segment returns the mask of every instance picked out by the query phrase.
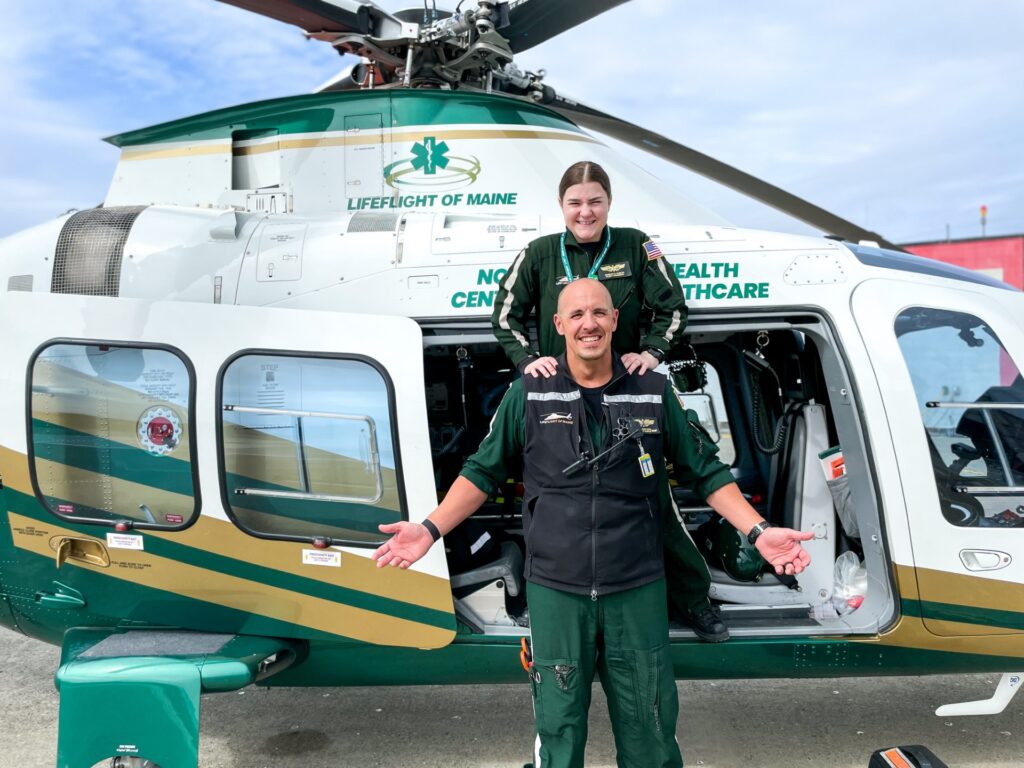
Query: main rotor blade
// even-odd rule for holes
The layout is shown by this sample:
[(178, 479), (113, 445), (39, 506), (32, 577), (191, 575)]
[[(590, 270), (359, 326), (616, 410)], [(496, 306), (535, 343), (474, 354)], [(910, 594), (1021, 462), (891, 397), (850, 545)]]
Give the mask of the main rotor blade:
[(287, 23), (292, 24), (309, 33), (322, 32), (356, 33), (373, 35), (377, 33), (380, 19), (389, 15), (373, 4), (354, 0), (219, 0), (219, 1)]
[(577, 0), (522, 0), (509, 7), (509, 24), (497, 31), (508, 40), (512, 53), (520, 53), (629, 0), (588, 0), (584, 3)]
[(900, 251), (904, 250), (882, 237), (771, 184), (729, 165), (644, 128), (558, 95), (549, 106), (583, 127), (602, 133), (708, 178), (774, 208), (830, 235), (835, 235), (852, 242), (874, 241), (884, 248)]

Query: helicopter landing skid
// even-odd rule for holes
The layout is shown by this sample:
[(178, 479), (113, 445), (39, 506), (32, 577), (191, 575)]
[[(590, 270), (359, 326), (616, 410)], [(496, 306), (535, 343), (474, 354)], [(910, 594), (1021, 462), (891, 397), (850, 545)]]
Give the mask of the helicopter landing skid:
[(1024, 673), (1004, 673), (1001, 677), (993, 696), (989, 699), (940, 706), (934, 714), (941, 717), (950, 717), (970, 715), (989, 715), (1002, 713), (1019, 689), (1024, 678)]

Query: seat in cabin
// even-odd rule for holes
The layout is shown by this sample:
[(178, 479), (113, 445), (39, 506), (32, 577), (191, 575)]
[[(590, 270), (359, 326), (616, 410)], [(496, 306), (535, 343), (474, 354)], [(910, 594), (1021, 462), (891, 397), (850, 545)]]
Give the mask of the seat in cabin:
[[(953, 449), (962, 458), (958, 463), (961, 472), (972, 459), (980, 458), (986, 465), (986, 477), (972, 480), (973, 484), (1014, 485), (1024, 482), (1024, 409), (995, 409), (967, 408), (956, 425), (955, 433), (971, 440), (972, 445), (954, 444)], [(1010, 386), (989, 388), (976, 399), (977, 403), (995, 403), (1018, 404), (1024, 402), (1024, 382), (1019, 374)]]
[(453, 592), (457, 596), (465, 596), (488, 584), (499, 580), (503, 581), (508, 594), (517, 598), (523, 591), (524, 558), (519, 548), (511, 542), (503, 542), (497, 557), (489, 562), (467, 571), (451, 575), (450, 580)]
[(524, 557), (519, 547), (512, 542), (507, 541), (492, 549), (493, 557), (474, 567), (450, 575), (455, 612), (458, 619), (477, 632), (483, 632), (485, 625), (494, 624), (509, 626), (519, 625), (525, 621)]
[[(810, 566), (796, 578), (780, 578), (766, 572), (759, 583), (737, 581), (721, 569), (711, 567), (712, 598), (729, 603), (787, 605), (821, 602), (821, 594), (831, 595), (833, 588), (833, 571), (838, 533), (832, 497), (820, 465), (819, 454), (830, 448), (825, 406), (813, 402), (802, 375), (798, 355), (787, 357), (784, 372), (786, 406), (780, 418), (783, 435), (781, 448), (772, 456), (766, 517), (771, 523), (800, 530), (813, 530), (817, 538), (803, 544), (813, 559)], [(790, 588), (799, 584), (800, 590)]]

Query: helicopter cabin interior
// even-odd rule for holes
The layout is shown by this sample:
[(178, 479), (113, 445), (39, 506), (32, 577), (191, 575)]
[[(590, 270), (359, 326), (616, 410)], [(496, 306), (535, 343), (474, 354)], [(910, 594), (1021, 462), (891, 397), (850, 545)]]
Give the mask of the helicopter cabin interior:
[[(841, 633), (875, 633), (896, 615), (876, 501), (868, 478), (869, 466), (852, 387), (825, 317), (802, 312), (776, 315), (698, 315), (691, 318), (683, 359), (670, 365), (682, 404), (694, 413), (748, 500), (771, 522), (815, 532), (817, 538), (807, 544), (813, 563), (799, 578), (777, 576), (702, 499), (673, 481), (673, 495), (678, 517), (706, 560), (712, 579), (710, 593), (734, 635)], [(427, 408), (437, 490), (442, 496), (485, 435), (502, 396), (516, 374), (488, 331), (438, 325), (424, 327)], [(510, 477), (473, 517), (445, 538), (456, 613), (467, 629), (479, 633), (503, 633), (529, 624), (524, 585), (520, 478)], [(684, 638), (690, 631), (674, 619), (671, 634)], [(856, 467), (856, 483), (845, 471)], [(837, 589), (837, 560), (843, 573)]]

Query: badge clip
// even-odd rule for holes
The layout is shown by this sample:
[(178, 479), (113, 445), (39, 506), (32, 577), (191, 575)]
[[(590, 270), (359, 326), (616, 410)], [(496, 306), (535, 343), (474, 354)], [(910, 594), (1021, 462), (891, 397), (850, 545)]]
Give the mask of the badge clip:
[(655, 470), (651, 456), (644, 448), (642, 442), (638, 436), (636, 440), (641, 452), (637, 462), (639, 462), (641, 474), (643, 478), (649, 478), (655, 474)]

